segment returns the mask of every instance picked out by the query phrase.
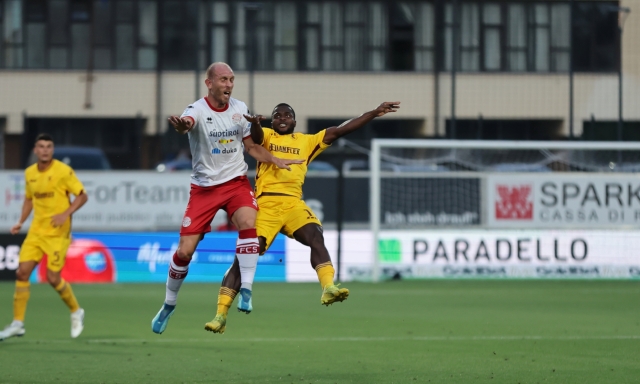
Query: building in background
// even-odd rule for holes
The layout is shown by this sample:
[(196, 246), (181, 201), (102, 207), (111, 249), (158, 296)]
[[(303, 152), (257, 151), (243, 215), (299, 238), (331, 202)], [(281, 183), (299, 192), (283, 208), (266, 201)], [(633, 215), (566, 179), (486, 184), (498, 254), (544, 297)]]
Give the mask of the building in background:
[[(382, 1), (266, 1), (256, 2), (185, 0), (0, 0), (0, 168), (24, 168), (35, 136), (42, 131), (51, 132), (57, 144), (102, 147), (114, 169), (152, 169), (158, 162), (175, 157), (188, 142), (168, 128), (167, 116), (180, 113), (187, 104), (205, 94), (204, 69), (213, 61), (228, 61), (236, 72), (235, 97), (247, 101), (253, 112), (268, 115), (275, 104), (288, 101), (297, 110), (298, 130), (314, 132), (370, 109), (385, 100), (402, 100), (401, 112), (373, 124), (349, 138), (364, 143), (374, 137), (442, 137), (472, 139), (555, 139), (616, 140), (618, 113), (618, 73), (622, 69), (623, 81), (624, 140), (640, 140), (640, 40), (640, 23), (635, 19), (637, 1)], [(619, 7), (630, 7), (634, 11), (621, 29)], [(573, 76), (573, 110), (570, 106), (570, 81)]]

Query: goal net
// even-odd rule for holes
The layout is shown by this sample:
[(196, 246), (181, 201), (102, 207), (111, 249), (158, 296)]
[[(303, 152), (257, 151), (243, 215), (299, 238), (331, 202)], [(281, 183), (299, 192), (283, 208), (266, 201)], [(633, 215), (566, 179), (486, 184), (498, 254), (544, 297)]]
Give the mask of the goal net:
[[(640, 143), (594, 142), (534, 142), (421, 140), (398, 140), (376, 139), (372, 142), (370, 193), (371, 228), (373, 235), (373, 280), (394, 277), (444, 277), (457, 268), (476, 268), (480, 262), (481, 266), (503, 268), (507, 276), (510, 268), (517, 274), (528, 273), (531, 278), (541, 271), (516, 265), (519, 256), (522, 260), (532, 259), (534, 268), (573, 266), (559, 263), (541, 263), (545, 252), (564, 247), (578, 259), (587, 251), (589, 260), (600, 260), (594, 244), (572, 242), (574, 237), (591, 230), (617, 230), (640, 229), (640, 179), (634, 172), (640, 171)], [(555, 245), (531, 240), (527, 244), (517, 243), (518, 231), (527, 231), (524, 238), (549, 237), (552, 233), (561, 234)], [(478, 251), (467, 237), (491, 239)], [(497, 240), (514, 237), (514, 242)], [(603, 232), (604, 237), (616, 235)], [(449, 243), (441, 239), (451, 237)], [(480, 259), (471, 260), (480, 253)]]

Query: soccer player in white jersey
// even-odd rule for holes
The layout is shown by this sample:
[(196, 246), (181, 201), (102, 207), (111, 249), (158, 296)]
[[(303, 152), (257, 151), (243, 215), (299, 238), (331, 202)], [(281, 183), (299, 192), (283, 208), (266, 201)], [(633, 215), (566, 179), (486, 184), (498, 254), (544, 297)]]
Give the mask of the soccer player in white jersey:
[[(260, 162), (271, 163), (282, 169), (290, 170), (288, 164), (300, 164), (303, 160), (284, 160), (274, 156), (264, 148), (251, 140), (250, 124), (242, 115), (249, 113), (245, 103), (231, 97), (234, 84), (234, 73), (227, 63), (216, 62), (210, 65), (206, 73), (207, 96), (188, 106), (180, 117), (172, 115), (168, 120), (180, 134), (188, 133), (193, 167), (190, 196), (183, 220), (178, 247), (170, 264), (166, 286), (166, 295), (164, 304), (152, 321), (152, 331), (160, 334), (166, 329), (169, 319), (175, 310), (178, 292), (188, 272), (188, 266), (199, 242), (211, 228), (210, 223), (219, 209), (224, 209), (239, 230), (236, 252), (236, 257), (241, 271), (240, 304), (239, 309), (247, 313), (252, 312), (251, 291), (258, 258), (259, 248), (255, 225), (258, 206), (251, 186), (246, 176), (248, 166), (244, 160), (243, 149)], [(224, 331), (224, 320), (217, 314), (215, 319), (205, 325), (205, 329), (216, 333)], [(232, 301), (218, 304), (218, 308), (226, 305), (227, 311), (238, 292), (229, 292), (229, 288), (221, 287)]]

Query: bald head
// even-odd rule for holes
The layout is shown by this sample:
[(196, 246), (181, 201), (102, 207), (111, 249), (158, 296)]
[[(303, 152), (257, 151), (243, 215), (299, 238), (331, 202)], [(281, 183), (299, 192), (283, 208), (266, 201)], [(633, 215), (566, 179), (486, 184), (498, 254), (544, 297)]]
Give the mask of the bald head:
[(223, 72), (229, 72), (233, 73), (233, 71), (230, 66), (226, 63), (222, 62), (214, 62), (208, 67), (206, 72), (207, 78), (212, 79), (213, 79), (215, 75), (220, 73)]
[(208, 94), (209, 102), (216, 108), (224, 108), (230, 99), (234, 84), (235, 77), (233, 71), (229, 65), (223, 62), (215, 62), (209, 66), (206, 73), (207, 77), (205, 83), (208, 89)]

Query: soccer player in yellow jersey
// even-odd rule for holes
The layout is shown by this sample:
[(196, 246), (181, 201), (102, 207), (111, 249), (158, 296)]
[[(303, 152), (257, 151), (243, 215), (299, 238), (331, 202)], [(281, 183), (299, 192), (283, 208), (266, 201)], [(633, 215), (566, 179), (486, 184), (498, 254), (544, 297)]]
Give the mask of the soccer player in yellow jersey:
[[(72, 168), (57, 160), (53, 159), (54, 145), (52, 138), (46, 134), (41, 134), (36, 138), (34, 152), (37, 158), (37, 163), (30, 166), (25, 170), (25, 197), (19, 222), (10, 229), (11, 234), (17, 234), (33, 209), (34, 217), (20, 251), (13, 305), (14, 321), (0, 332), (0, 340), (15, 336), (25, 335), (24, 319), (30, 292), (29, 276), (46, 253), (47, 257), (47, 279), (71, 311), (71, 338), (77, 338), (83, 330), (84, 311), (79, 305), (70, 285), (61, 277), (60, 272), (64, 265), (66, 253), (71, 241), (71, 215), (87, 202), (87, 197), (82, 184), (77, 178)], [(69, 194), (76, 195), (72, 203), (69, 199)]]
[[(303, 185), (309, 163), (313, 160), (337, 139), (362, 127), (375, 118), (397, 110), (401, 102), (384, 102), (376, 108), (357, 117), (349, 120), (336, 127), (331, 127), (314, 134), (293, 133), (296, 126), (295, 113), (290, 105), (283, 103), (276, 106), (272, 113), (272, 128), (261, 128), (260, 123), (262, 116), (244, 116), (251, 124), (251, 137), (255, 143), (259, 143), (275, 155), (284, 159), (306, 159), (305, 163), (291, 165), (291, 172), (285, 172), (270, 164), (257, 163), (255, 193), (259, 208), (256, 223), (261, 255), (267, 250), (278, 233), (281, 232), (311, 248), (310, 265), (316, 270), (322, 289), (321, 304), (326, 305), (345, 300), (349, 294), (349, 289), (337, 287), (334, 283), (334, 269), (324, 242), (322, 226), (312, 210), (301, 199)], [(230, 292), (237, 291), (241, 282), (237, 260), (225, 275), (221, 286), (229, 288)], [(218, 314), (226, 321), (226, 315), (233, 300), (221, 289), (218, 301)]]

